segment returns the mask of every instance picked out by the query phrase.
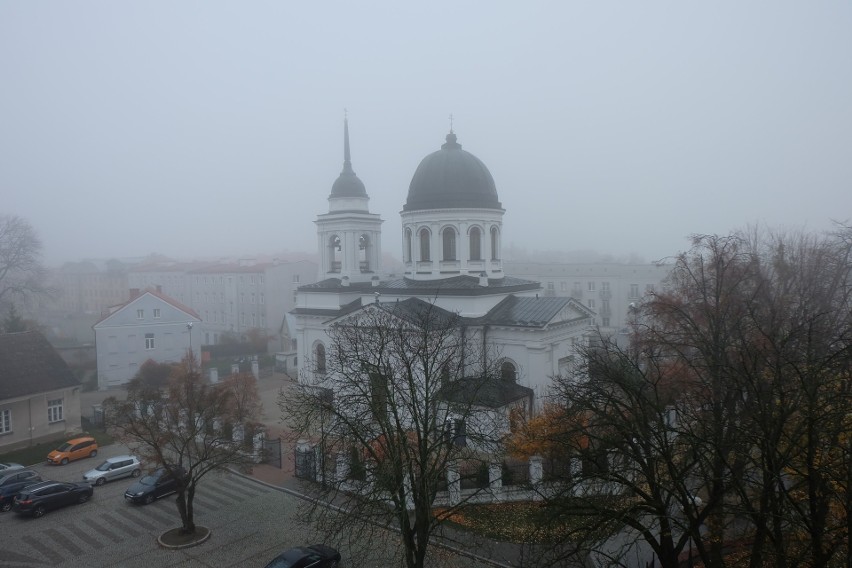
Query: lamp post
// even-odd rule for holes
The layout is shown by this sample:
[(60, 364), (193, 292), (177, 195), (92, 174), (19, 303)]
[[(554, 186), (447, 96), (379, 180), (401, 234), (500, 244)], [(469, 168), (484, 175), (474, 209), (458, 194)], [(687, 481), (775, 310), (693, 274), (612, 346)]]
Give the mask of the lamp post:
[(192, 361), (192, 358), (194, 358), (194, 354), (192, 348), (192, 334), (193, 322), (187, 322), (186, 327), (188, 331), (189, 335), (189, 343), (190, 357), (191, 355), (190, 361), (190, 365)]

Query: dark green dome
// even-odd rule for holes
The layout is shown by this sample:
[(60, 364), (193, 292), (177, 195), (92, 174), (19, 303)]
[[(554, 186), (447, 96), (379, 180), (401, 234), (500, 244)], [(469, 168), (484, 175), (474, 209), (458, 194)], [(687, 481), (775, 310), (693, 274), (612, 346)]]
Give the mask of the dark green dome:
[(412, 178), (403, 211), (450, 208), (469, 208), (502, 209), (493, 178), (484, 163), (470, 153), (463, 150), (454, 133), (450, 132), (440, 150), (428, 155), (421, 161)]

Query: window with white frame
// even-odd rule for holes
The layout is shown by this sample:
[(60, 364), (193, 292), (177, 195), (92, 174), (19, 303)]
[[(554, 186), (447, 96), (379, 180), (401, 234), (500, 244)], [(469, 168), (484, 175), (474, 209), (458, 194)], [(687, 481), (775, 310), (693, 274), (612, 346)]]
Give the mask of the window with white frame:
[(8, 409), (0, 411), (0, 434), (4, 434), (12, 432), (11, 425), (11, 410)]
[(259, 284), (262, 285), (264, 284), (264, 279), (263, 275), (259, 275), (258, 278)]
[(136, 313), (137, 315), (137, 319), (144, 319), (144, 310), (142, 309), (137, 309)]
[(153, 318), (156, 319), (160, 319), (161, 317), (161, 311), (162, 310), (154, 308), (156, 309), (153, 309)]
[(590, 299), (587, 301), (589, 309), (595, 309), (595, 301), (594, 299)]
[(638, 298), (639, 296), (639, 285), (637, 284), (630, 284), (630, 287), (629, 298)]
[(294, 274), (293, 277), (292, 281), (294, 284), (298, 284), (300, 281), (300, 275), (298, 274)]
[(260, 293), (259, 298), (259, 302), (261, 305), (265, 304), (265, 295), (264, 293)]
[(596, 283), (593, 281), (589, 281), (587, 284), (589, 293), (590, 292), (594, 292), (596, 289)]
[(58, 422), (64, 420), (63, 399), (59, 397), (59, 399), (48, 400), (47, 406), (48, 414), (48, 422), (51, 423)]
[(145, 346), (146, 350), (153, 350), (155, 347), (154, 334), (152, 333), (146, 333), (145, 336)]
[(561, 283), (561, 291), (563, 292), (567, 292), (568, 287), (567, 282), (563, 281)]

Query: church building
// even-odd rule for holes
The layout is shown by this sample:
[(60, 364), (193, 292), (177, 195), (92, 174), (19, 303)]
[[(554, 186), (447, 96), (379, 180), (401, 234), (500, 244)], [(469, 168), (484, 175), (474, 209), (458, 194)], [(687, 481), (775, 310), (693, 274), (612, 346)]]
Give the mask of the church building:
[(337, 319), (375, 303), (395, 304), (425, 302), (460, 316), (466, 328), (473, 330), (499, 354), (502, 376), (515, 392), (525, 393), (533, 407), (539, 406), (554, 376), (569, 371), (596, 314), (573, 298), (545, 296), (541, 283), (504, 274), (501, 244), (504, 212), (493, 177), (481, 159), (463, 149), (452, 129), (439, 149), (423, 158), (413, 175), (401, 213), (404, 273), (401, 278), (385, 278), (380, 267), (382, 216), (369, 210), (369, 197), (364, 183), (355, 175), (350, 158), (348, 122), (344, 121), (344, 168), (330, 190), (328, 212), (319, 214), (316, 221), (320, 262), (318, 282), (297, 288), (296, 307), (292, 312), (297, 352), (297, 371), (302, 381), (314, 366), (306, 363), (323, 359), (329, 344), (328, 326)]

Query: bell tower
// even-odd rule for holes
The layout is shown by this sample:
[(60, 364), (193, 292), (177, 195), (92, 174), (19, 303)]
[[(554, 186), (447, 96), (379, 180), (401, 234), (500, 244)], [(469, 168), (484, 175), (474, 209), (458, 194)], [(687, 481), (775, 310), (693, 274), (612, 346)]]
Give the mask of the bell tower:
[(343, 169), (334, 184), (328, 198), (329, 206), (329, 213), (319, 215), (316, 220), (320, 261), (319, 279), (338, 278), (345, 283), (372, 281), (372, 276), (380, 274), (381, 246), (381, 225), (383, 221), (378, 214), (369, 213), (369, 197), (363, 183), (354, 172), (351, 164), (348, 123), (348, 117), (344, 118), (344, 160)]

